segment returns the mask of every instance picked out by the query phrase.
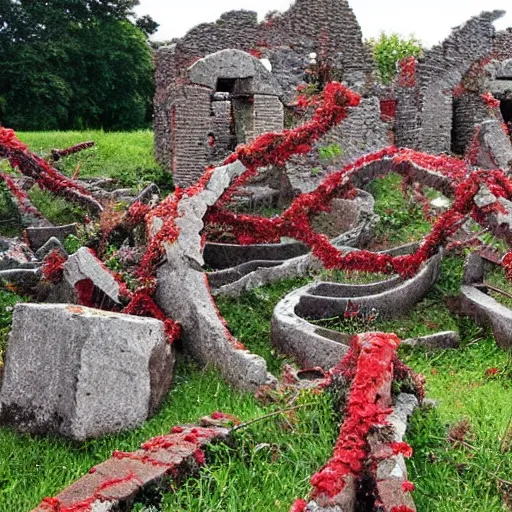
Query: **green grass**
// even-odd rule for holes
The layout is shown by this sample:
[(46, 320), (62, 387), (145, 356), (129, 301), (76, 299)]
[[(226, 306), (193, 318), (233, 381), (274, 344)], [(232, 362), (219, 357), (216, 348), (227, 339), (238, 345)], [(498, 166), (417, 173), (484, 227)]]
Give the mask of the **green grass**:
[[(415, 414), (407, 436), (416, 452), (408, 464), (410, 480), (416, 483), (415, 500), (421, 512), (505, 511), (496, 478), (512, 480), (511, 446), (506, 433), (512, 413), (510, 396), (512, 373), (510, 356), (497, 348), (490, 333), (477, 327), (469, 320), (451, 316), (445, 304), (445, 299), (458, 293), (462, 271), (463, 257), (444, 258), (439, 282), (411, 313), (404, 318), (341, 326), (339, 319), (331, 320), (331, 327), (356, 331), (370, 328), (396, 332), (402, 338), (450, 329), (459, 330), (462, 342), (461, 350), (427, 353), (419, 349), (401, 348), (401, 354), (407, 364), (426, 375), (427, 395), (440, 403), (435, 411), (420, 411)], [(329, 458), (338, 432), (339, 417), (334, 412), (332, 397), (328, 394), (312, 396), (305, 394), (298, 401), (314, 404), (286, 417), (278, 416), (256, 424), (236, 435), (237, 445), (216, 445), (208, 453), (208, 466), (178, 489), (141, 499), (135, 510), (260, 512), (287, 511), (295, 498), (308, 496), (310, 476)], [(96, 464), (108, 458), (113, 450), (133, 450), (150, 437), (165, 433), (175, 424), (196, 421), (202, 416), (218, 409), (247, 421), (286, 406), (283, 402), (263, 406), (251, 395), (230, 388), (213, 369), (202, 370), (182, 359), (176, 368), (173, 387), (159, 413), (138, 430), (78, 444), (56, 438), (21, 435), (8, 428), (0, 428), (0, 511), (29, 510), (43, 498), (57, 493)], [(20, 134), (35, 150), (42, 153), (89, 139), (97, 140), (98, 148), (65, 161), (63, 169), (69, 176), (81, 160), (84, 176), (124, 176), (124, 185), (137, 187), (160, 174), (151, 156), (152, 136), (148, 131), (129, 134), (55, 132)], [(270, 321), (275, 304), (288, 292), (318, 276), (278, 283), (248, 292), (236, 299), (218, 298), (218, 305), (231, 330), (249, 349), (265, 358), (271, 371), (277, 375), (287, 359), (274, 351), (270, 344)], [(392, 175), (371, 185), (382, 220), (377, 230), (380, 246), (392, 246), (418, 239), (431, 228), (423, 218), (422, 209), (404, 199), (399, 188), (399, 179)], [(0, 353), (5, 344), (12, 313), (7, 309), (23, 298), (7, 292), (0, 292)], [(458, 447), (447, 441), (449, 429), (465, 418), (470, 426), (467, 443), (471, 448)], [(68, 207), (41, 196), (34, 201), (46, 202), (44, 208), (57, 218), (78, 214)], [(352, 282), (372, 282), (373, 276), (334, 273), (330, 278)]]
[[(232, 414), (245, 421), (259, 417), (275, 409), (275, 406), (260, 406), (251, 394), (237, 391), (229, 387), (214, 370), (200, 370), (192, 363), (182, 363), (177, 368), (172, 389), (159, 413), (138, 430), (77, 444), (53, 437), (41, 437), (18, 434), (7, 428), (0, 428), (0, 511), (29, 510), (34, 507), (46, 496), (54, 495), (90, 469), (110, 456), (113, 450), (131, 451), (138, 448), (140, 444), (152, 436), (168, 433), (173, 425), (196, 421), (201, 417), (218, 410)], [(260, 423), (243, 434), (241, 446), (235, 451), (245, 458), (248, 449), (255, 451), (254, 457), (261, 459), (260, 469), (269, 452), (265, 447), (255, 448), (262, 443), (276, 443), (281, 465), (281, 490), (275, 494), (305, 490), (309, 473), (317, 467), (329, 454), (336, 434), (333, 410), (325, 397), (304, 397), (309, 402), (317, 402), (317, 406), (301, 411), (297, 415), (302, 421), (289, 427), (283, 426), (283, 417), (274, 418), (265, 423)], [(309, 436), (318, 452), (310, 458), (306, 456), (309, 446), (300, 440)], [(275, 469), (272, 465), (267, 465), (267, 474), (254, 475), (255, 479), (270, 479)], [(305, 458), (302, 468), (290, 466), (290, 460), (299, 464), (299, 458)], [(253, 499), (257, 499), (258, 493), (255, 488), (252, 492)], [(227, 456), (229, 449), (221, 457)]]
[(280, 282), (269, 286), (246, 291), (239, 297), (234, 298), (224, 297), (217, 298), (216, 302), (221, 314), (226, 320), (232, 333), (252, 352), (258, 354), (266, 360), (269, 370), (276, 375), (280, 373), (282, 365), (288, 360), (272, 348), (270, 341), (270, 324), (273, 311), (278, 302), (288, 293), (295, 289), (308, 283), (311, 279), (299, 278)]
[(422, 205), (404, 198), (401, 188), (401, 176), (392, 173), (387, 176), (371, 183), (369, 189), (375, 200), (375, 213), (380, 216), (380, 221), (376, 229), (374, 244), (383, 249), (392, 247), (419, 240), (430, 231), (432, 226), (424, 217)]
[(165, 493), (161, 511), (188, 512), (194, 510), (204, 512), (224, 511), (229, 512), (266, 512), (270, 511), (287, 512), (296, 498), (308, 496), (310, 489), (309, 479), (330, 457), (337, 435), (337, 424), (332, 402), (329, 395), (310, 395), (306, 392), (300, 401), (315, 404), (314, 410), (299, 410), (290, 417), (258, 423), (238, 437), (238, 443), (235, 447), (216, 446), (211, 451), (209, 464), (197, 478), (189, 480), (176, 493)]
[(27, 299), (12, 292), (4, 290), (0, 287), (0, 368), (3, 363), (3, 357), (7, 344), (8, 337), (12, 320), (12, 310), (15, 304), (19, 302), (26, 301)]
[[(119, 180), (118, 188), (130, 187), (135, 191), (140, 190), (151, 181), (160, 186), (164, 193), (172, 189), (172, 175), (160, 167), (156, 162), (153, 155), (153, 131), (117, 132), (107, 132), (99, 131), (77, 132), (66, 132), (18, 132), (19, 138), (28, 145), (30, 150), (44, 157), (53, 149), (64, 149), (81, 142), (92, 140), (97, 144), (93, 147), (60, 160), (54, 165), (67, 176), (72, 176), (80, 164), (80, 178), (103, 177), (107, 176)], [(31, 201), (51, 223), (58, 225), (84, 221), (85, 213), (82, 209), (35, 186), (29, 193)], [(5, 192), (4, 186), (0, 183), (0, 222), (0, 236), (18, 236), (22, 228), (20, 216)], [(8, 170), (8, 163), (0, 161), (0, 166)]]
[(170, 184), (170, 173), (165, 172), (156, 162), (153, 155), (153, 131), (118, 132), (89, 131), (79, 132), (18, 132), (19, 138), (28, 145), (30, 150), (42, 156), (48, 154), (53, 149), (63, 149), (81, 142), (92, 140), (96, 143), (94, 147), (61, 160), (55, 165), (69, 176), (73, 175), (78, 164), (81, 163), (80, 178), (109, 176), (118, 180), (126, 186), (139, 188), (150, 181), (156, 181), (162, 184)]
[[(497, 348), (491, 334), (474, 332), (475, 339), (465, 336), (461, 350), (429, 354), (419, 351), (404, 355), (405, 362), (426, 375), (427, 383), (427, 395), (438, 402), (438, 409), (416, 412), (406, 437), (414, 449), (414, 457), (408, 462), (409, 479), (415, 483), (417, 489), (413, 494), (418, 510), (425, 512), (457, 512), (474, 511), (497, 512), (507, 510), (499, 490), (497, 478), (510, 481), (512, 473), (511, 421), (512, 417), (511, 392), (512, 367), (510, 355)], [(466, 440), (468, 446), (455, 445), (447, 440), (450, 429), (465, 419), (471, 427)], [(490, 368), (498, 369), (498, 374), (494, 376), (487, 373)]]
[(403, 339), (431, 334), (441, 331), (448, 330), (463, 331), (466, 324), (465, 320), (451, 316), (445, 300), (458, 293), (462, 274), (462, 260), (458, 257), (448, 257), (443, 260), (441, 267), (441, 274), (437, 283), (415, 307), (406, 315), (390, 319), (377, 316), (372, 320), (365, 316), (346, 319), (342, 316), (313, 321), (316, 325), (346, 333), (354, 334), (359, 332), (372, 331), (393, 332)]
[[(502, 291), (512, 296), (512, 283), (506, 279), (503, 267), (495, 265), (491, 265), (485, 272), (485, 282)], [(512, 298), (501, 293), (490, 290), (489, 293), (493, 298), (508, 308), (512, 308)]]

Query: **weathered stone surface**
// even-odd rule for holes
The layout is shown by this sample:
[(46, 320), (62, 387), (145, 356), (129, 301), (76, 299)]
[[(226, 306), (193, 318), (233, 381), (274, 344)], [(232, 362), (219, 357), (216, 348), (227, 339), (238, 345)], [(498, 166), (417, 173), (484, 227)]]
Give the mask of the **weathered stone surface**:
[(476, 323), (492, 328), (497, 344), (504, 349), (510, 349), (512, 346), (512, 310), (504, 306), (488, 295), (473, 286), (463, 285), (460, 291), (459, 304), (460, 312), (473, 318)]
[[(208, 273), (209, 282), (213, 289), (212, 294), (216, 296), (238, 296), (245, 290), (265, 285), (283, 279), (287, 279), (305, 275), (310, 271), (322, 269), (321, 261), (309, 254), (307, 246), (284, 238), (280, 244), (259, 244), (243, 246), (231, 244), (206, 244), (204, 254), (205, 262), (209, 267), (224, 269)], [(371, 195), (361, 190), (355, 200), (346, 200), (338, 199), (331, 219), (323, 217), (321, 225), (329, 231), (328, 235), (337, 234), (331, 241), (336, 247), (354, 247), (363, 248), (372, 238), (373, 230), (378, 218), (373, 212), (374, 201)]]
[(36, 261), (32, 252), (27, 246), (26, 244), (19, 240), (16, 240), (0, 238), (0, 271), (23, 268), (32, 268), (37, 265)]
[(205, 263), (211, 268), (220, 270), (238, 266), (255, 260), (268, 261), (283, 261), (300, 256), (304, 255), (309, 251), (307, 246), (299, 242), (289, 241), (289, 242), (278, 244), (260, 244), (246, 245), (215, 243), (205, 243), (204, 256)]
[(159, 187), (155, 183), (151, 183), (143, 189), (133, 200), (131, 204), (138, 202), (145, 203), (150, 203), (153, 199), (157, 199), (160, 193)]
[(46, 255), (55, 250), (59, 251), (63, 256), (67, 258), (68, 254), (61, 241), (55, 237), (52, 237), (39, 249), (36, 251), (35, 255), (38, 260), (43, 260)]
[(15, 307), (12, 329), (7, 349), (3, 382), (0, 393), (1, 421), (25, 432), (45, 434), (53, 432), (79, 441), (138, 426), (154, 413), (171, 384), (174, 361), (173, 349), (166, 341), (163, 323), (157, 320), (101, 311), (72, 305), (51, 305), (19, 304)]
[(25, 291), (29, 291), (40, 283), (41, 273), (38, 268), (32, 269), (27, 269), (19, 268), (21, 269), (6, 270), (0, 271), (0, 282), (16, 284), (15, 285)]
[(161, 266), (157, 274), (158, 284), (155, 299), (167, 316), (179, 322), (183, 329), (182, 339), (186, 348), (202, 364), (213, 364), (219, 368), (225, 378), (234, 385), (244, 389), (255, 390), (262, 385), (274, 383), (275, 379), (267, 370), (265, 360), (240, 348), (239, 343), (229, 332), (223, 320), (220, 316), (210, 292), (206, 274), (202, 271), (203, 259), (200, 233), (203, 228), (203, 218), (208, 206), (213, 205), (229, 185), (232, 179), (244, 172), (245, 168), (239, 161), (216, 169), (204, 190), (191, 197), (185, 197), (178, 203), (178, 211), (180, 215), (176, 220), (176, 224), (181, 230), (175, 243), (165, 245), (167, 263)]
[(475, 163), (479, 168), (488, 169), (508, 169), (512, 164), (512, 144), (510, 139), (505, 132), (500, 122), (495, 119), (491, 119), (485, 121), (476, 127), (478, 148), (475, 155)]
[(475, 252), (471, 252), (466, 259), (464, 266), (463, 280), (463, 284), (468, 285), (476, 283), (482, 283), (484, 279), (484, 261), (482, 257)]
[[(364, 285), (356, 285), (321, 282), (314, 283), (293, 291), (280, 301), (274, 310), (271, 325), (271, 336), (273, 344), (283, 353), (292, 357), (304, 368), (319, 366), (325, 369), (335, 366), (347, 351), (351, 336), (317, 327), (306, 320), (343, 316), (350, 303), (361, 310), (373, 310), (382, 316), (393, 317), (402, 315), (412, 309), (438, 278), (442, 256), (438, 254), (429, 260), (416, 276), (405, 281), (396, 276), (381, 282)], [(397, 249), (392, 252), (401, 251)]]
[(26, 234), (31, 248), (35, 251), (44, 245), (50, 238), (54, 237), (58, 239), (62, 242), (70, 235), (76, 235), (77, 231), (77, 224), (71, 224), (69, 225), (46, 227), (30, 227), (26, 229)]
[(425, 336), (406, 339), (401, 343), (414, 347), (421, 347), (432, 350), (443, 349), (457, 349), (460, 345), (460, 338), (458, 333), (453, 331), (446, 331)]
[(267, 372), (266, 363), (262, 358), (236, 347), (236, 342), (218, 313), (207, 283), (207, 277), (203, 272), (192, 267), (177, 244), (166, 245), (167, 261), (158, 271), (158, 285), (156, 295), (157, 302), (167, 315), (180, 323), (183, 329), (182, 337), (184, 346), (200, 363), (217, 365), (224, 377), (235, 386), (253, 391), (263, 385), (272, 383), (275, 379)]
[[(188, 425), (178, 428), (179, 432), (148, 440), (139, 450), (117, 455), (98, 465), (54, 498), (59, 505), (59, 510), (84, 509), (89, 506), (91, 512), (102, 512), (124, 510), (131, 510), (134, 498), (141, 492), (149, 488), (168, 485), (171, 475), (177, 479), (183, 479), (198, 470), (197, 453), (212, 443), (225, 440), (229, 434), (229, 429), (219, 427), (199, 428)], [(42, 502), (33, 512), (48, 512), (48, 506)]]
[(253, 94), (272, 95), (278, 96), (282, 95), (282, 90), (277, 81), (258, 59), (243, 51), (234, 49), (226, 49), (206, 56), (206, 57), (195, 62), (188, 70), (189, 79), (191, 83), (204, 86), (214, 90), (216, 90), (218, 78), (227, 79), (240, 79), (238, 87), (244, 87), (243, 79), (248, 79), (246, 88), (233, 91), (236, 93)]
[[(381, 460), (376, 466), (376, 486), (378, 497), (383, 504), (385, 510), (391, 510), (395, 507), (405, 506), (414, 512), (416, 508), (410, 493), (404, 492), (402, 485), (407, 479), (407, 470), (403, 455), (399, 454)], [(397, 398), (393, 406), (393, 411), (387, 418), (387, 425), (375, 428), (369, 436), (370, 454), (377, 459), (383, 442), (402, 442), (407, 428), (408, 420), (418, 405), (418, 399), (413, 395), (402, 393)]]
[(108, 297), (119, 305), (120, 301), (119, 296), (120, 288), (113, 276), (104, 266), (92, 253), (88, 248), (83, 247), (71, 256), (64, 265), (64, 272), (63, 274), (65, 283), (72, 288), (79, 282), (85, 280), (90, 280), (96, 288), (100, 290)]

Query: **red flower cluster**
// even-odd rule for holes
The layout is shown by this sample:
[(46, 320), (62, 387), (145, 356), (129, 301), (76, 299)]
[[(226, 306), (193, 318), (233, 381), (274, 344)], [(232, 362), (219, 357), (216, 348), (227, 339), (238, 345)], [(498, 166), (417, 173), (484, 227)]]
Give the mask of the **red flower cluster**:
[(94, 213), (98, 213), (103, 210), (102, 206), (94, 199), (86, 189), (73, 180), (68, 178), (51, 166), (43, 159), (28, 150), (27, 146), (20, 141), (13, 130), (7, 129), (0, 126), (0, 158), (7, 158), (12, 168), (18, 170), (24, 175), (34, 179), (41, 188), (50, 192), (55, 195), (63, 197), (68, 200), (76, 203)]

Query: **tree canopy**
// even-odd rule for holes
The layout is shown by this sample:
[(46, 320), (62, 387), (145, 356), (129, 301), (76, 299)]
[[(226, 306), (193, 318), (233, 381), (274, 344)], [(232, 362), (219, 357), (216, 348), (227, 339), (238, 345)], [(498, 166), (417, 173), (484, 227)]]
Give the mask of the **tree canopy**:
[(135, 20), (132, 9), (140, 2), (132, 0), (0, 0), (0, 123), (17, 129), (28, 130), (40, 130), (82, 128), (127, 129), (145, 126), (150, 119), (153, 88), (153, 59), (147, 36), (156, 30), (158, 25), (148, 16)]

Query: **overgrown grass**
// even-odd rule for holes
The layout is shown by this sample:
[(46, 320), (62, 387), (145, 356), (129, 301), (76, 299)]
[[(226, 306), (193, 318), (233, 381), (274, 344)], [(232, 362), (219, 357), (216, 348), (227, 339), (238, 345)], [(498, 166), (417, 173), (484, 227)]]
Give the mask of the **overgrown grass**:
[(308, 283), (310, 280), (306, 278), (299, 278), (283, 281), (269, 286), (246, 291), (239, 297), (234, 298), (224, 297), (217, 298), (216, 302), (221, 314), (226, 320), (232, 333), (252, 352), (258, 354), (266, 360), (269, 370), (276, 375), (280, 373), (283, 363), (288, 360), (272, 348), (270, 337), (270, 324), (273, 311), (278, 302), (288, 293), (295, 289)]
[[(44, 157), (53, 149), (63, 149), (84, 141), (92, 140), (96, 143), (94, 147), (62, 159), (54, 165), (68, 176), (73, 176), (79, 166), (79, 178), (110, 177), (119, 181), (118, 188), (129, 187), (137, 191), (152, 181), (159, 185), (164, 193), (172, 189), (172, 175), (157, 164), (153, 155), (153, 131), (119, 132), (105, 132), (101, 131), (69, 132), (18, 132), (19, 138), (28, 145), (30, 150)], [(82, 209), (35, 186), (29, 193), (30, 200), (50, 222), (58, 225), (84, 221), (85, 213)], [(18, 236), (22, 228), (21, 218), (6, 194), (4, 186), (0, 184), (0, 222), (0, 236)], [(2, 168), (8, 169), (8, 164), (0, 161)]]
[[(512, 469), (512, 419), (511, 390), (512, 368), (510, 356), (497, 347), (491, 334), (474, 331), (473, 337), (464, 336), (462, 349), (455, 351), (445, 351), (433, 354), (417, 351), (404, 356), (405, 362), (426, 375), (427, 383), (427, 394), (439, 403), (436, 410), (417, 411), (406, 436), (414, 450), (414, 457), (408, 462), (409, 478), (416, 484), (416, 490), (413, 494), (418, 510), (426, 512), (448, 512), (477, 511), (496, 512), (505, 511), (505, 489), (512, 490), (512, 486), (504, 485), (500, 480), (511, 481)], [(463, 426), (467, 423), (468, 431), (463, 438), (464, 444), (448, 440), (451, 428)]]
[[(421, 512), (504, 511), (504, 501), (498, 489), (499, 479), (509, 480), (512, 473), (511, 446), (512, 433), (507, 437), (512, 408), (510, 404), (511, 362), (508, 355), (497, 348), (491, 335), (466, 319), (452, 317), (445, 304), (446, 298), (458, 293), (463, 257), (451, 257), (444, 259), (440, 281), (409, 316), (394, 321), (377, 320), (370, 328), (396, 332), (402, 338), (448, 329), (459, 330), (462, 341), (461, 350), (430, 353), (405, 347), (400, 350), (405, 362), (426, 375), (428, 396), (440, 402), (436, 411), (419, 411), (414, 418), (407, 437), (416, 452), (409, 464), (410, 479), (416, 483), (415, 500)], [(331, 453), (338, 430), (338, 419), (330, 395), (305, 395), (298, 400), (314, 404), (290, 415), (274, 417), (240, 432), (234, 446), (218, 445), (209, 450), (207, 468), (183, 486), (139, 503), (135, 510), (260, 512), (288, 510), (294, 499), (308, 495), (310, 475), (322, 466)], [(194, 421), (218, 409), (247, 421), (281, 408), (284, 404), (260, 405), (252, 395), (232, 389), (211, 369), (202, 370), (184, 359), (176, 368), (173, 387), (160, 412), (140, 429), (81, 444), (75, 444), (58, 438), (21, 435), (8, 428), (0, 428), (0, 511), (28, 510), (37, 505), (43, 497), (55, 494), (109, 456), (113, 450), (133, 450), (150, 437), (168, 432), (172, 425)], [(98, 148), (88, 157), (83, 153), (65, 162), (64, 172), (71, 174), (81, 159), (84, 176), (110, 175), (116, 177), (126, 172), (124, 184), (138, 187), (145, 180), (143, 168), (152, 172), (151, 135), (148, 131), (133, 134), (69, 133), (23, 134), (21, 138), (43, 153), (54, 147), (62, 148), (91, 138), (98, 142)], [(252, 351), (264, 357), (273, 373), (277, 375), (286, 359), (272, 349), (269, 336), (271, 316), (276, 303), (288, 292), (306, 283), (309, 278), (278, 283), (245, 293), (237, 299), (218, 298), (219, 308), (233, 333)], [(404, 200), (399, 189), (399, 179), (392, 175), (372, 185), (381, 221), (378, 233), (381, 246), (392, 246), (418, 239), (430, 229), (419, 206)], [(5, 342), (10, 319), (9, 307), (22, 298), (6, 292), (0, 292), (0, 351)], [(468, 420), (467, 446), (455, 446), (447, 440), (449, 428), (464, 419)], [(352, 325), (353, 330), (367, 330), (370, 325)], [(52, 204), (57, 217), (64, 205)], [(142, 140), (147, 150), (143, 157), (139, 151)], [(334, 277), (341, 279), (354, 277), (341, 274)]]
[(0, 368), (3, 364), (3, 358), (6, 347), (12, 319), (12, 309), (16, 303), (26, 300), (27, 299), (15, 293), (7, 291), (0, 286)]
[(408, 201), (404, 198), (401, 188), (401, 176), (392, 173), (387, 176), (370, 184), (369, 190), (375, 199), (375, 211), (381, 218), (376, 230), (374, 244), (382, 249), (392, 247), (419, 240), (430, 231), (432, 226), (424, 217), (422, 205), (412, 201)]
[(342, 332), (353, 334), (360, 332), (371, 331), (393, 332), (403, 339), (419, 336), (423, 336), (437, 332), (447, 330), (463, 331), (466, 324), (464, 320), (452, 316), (446, 303), (447, 298), (458, 294), (459, 287), (462, 276), (462, 259), (458, 257), (448, 257), (443, 260), (441, 268), (441, 274), (437, 283), (411, 311), (405, 315), (393, 318), (383, 318), (378, 315), (378, 311), (368, 312), (364, 315), (348, 318), (341, 316), (314, 321), (317, 325)]
[(512, 309), (512, 284), (506, 277), (503, 267), (495, 265), (491, 265), (485, 273), (485, 282), (505, 293), (501, 293), (491, 290), (488, 292), (492, 297), (505, 306)]
[[(7, 428), (0, 428), (0, 511), (29, 510), (34, 507), (46, 496), (54, 495), (90, 469), (110, 456), (113, 450), (132, 451), (151, 436), (167, 433), (174, 424), (195, 422), (201, 417), (218, 410), (235, 415), (244, 421), (259, 417), (275, 409), (275, 406), (260, 406), (251, 394), (237, 391), (228, 386), (213, 369), (200, 371), (194, 364), (182, 362), (176, 370), (173, 387), (160, 412), (141, 428), (134, 431), (77, 444), (53, 437), (41, 437), (19, 434)], [(255, 483), (273, 481), (276, 469), (271, 463), (264, 467), (267, 457), (275, 456), (280, 466), (280, 482), (273, 482), (276, 496), (302, 491), (307, 487), (308, 474), (328, 456), (336, 432), (335, 419), (327, 397), (307, 397), (303, 399), (317, 404), (298, 413), (296, 419), (289, 417), (290, 424), (281, 416), (257, 425), (242, 435), (240, 447), (236, 449), (218, 448), (214, 451), (214, 460), (218, 470), (238, 473), (246, 464), (245, 489), (255, 502), (262, 499)], [(263, 473), (256, 473), (246, 459), (248, 453), (259, 462), (258, 470)], [(234, 467), (227, 462), (237, 454), (240, 458)], [(251, 475), (254, 479), (250, 486), (248, 479)], [(185, 492), (179, 499), (187, 500)], [(304, 443), (305, 438), (314, 444)], [(234, 494), (228, 500), (234, 501)], [(233, 484), (238, 479), (234, 475)], [(235, 490), (230, 487), (229, 493)]]
[(99, 131), (67, 132), (19, 132), (18, 135), (22, 141), (28, 145), (31, 150), (41, 155), (46, 155), (53, 149), (63, 149), (84, 141), (92, 140), (96, 143), (94, 147), (61, 160), (55, 165), (68, 176), (72, 176), (80, 163), (80, 177), (84, 178), (95, 177), (110, 177), (119, 180), (121, 184), (130, 187), (140, 187), (153, 180), (161, 184), (170, 184), (170, 173), (164, 171), (156, 162), (153, 155), (153, 131), (119, 132), (105, 132)]

